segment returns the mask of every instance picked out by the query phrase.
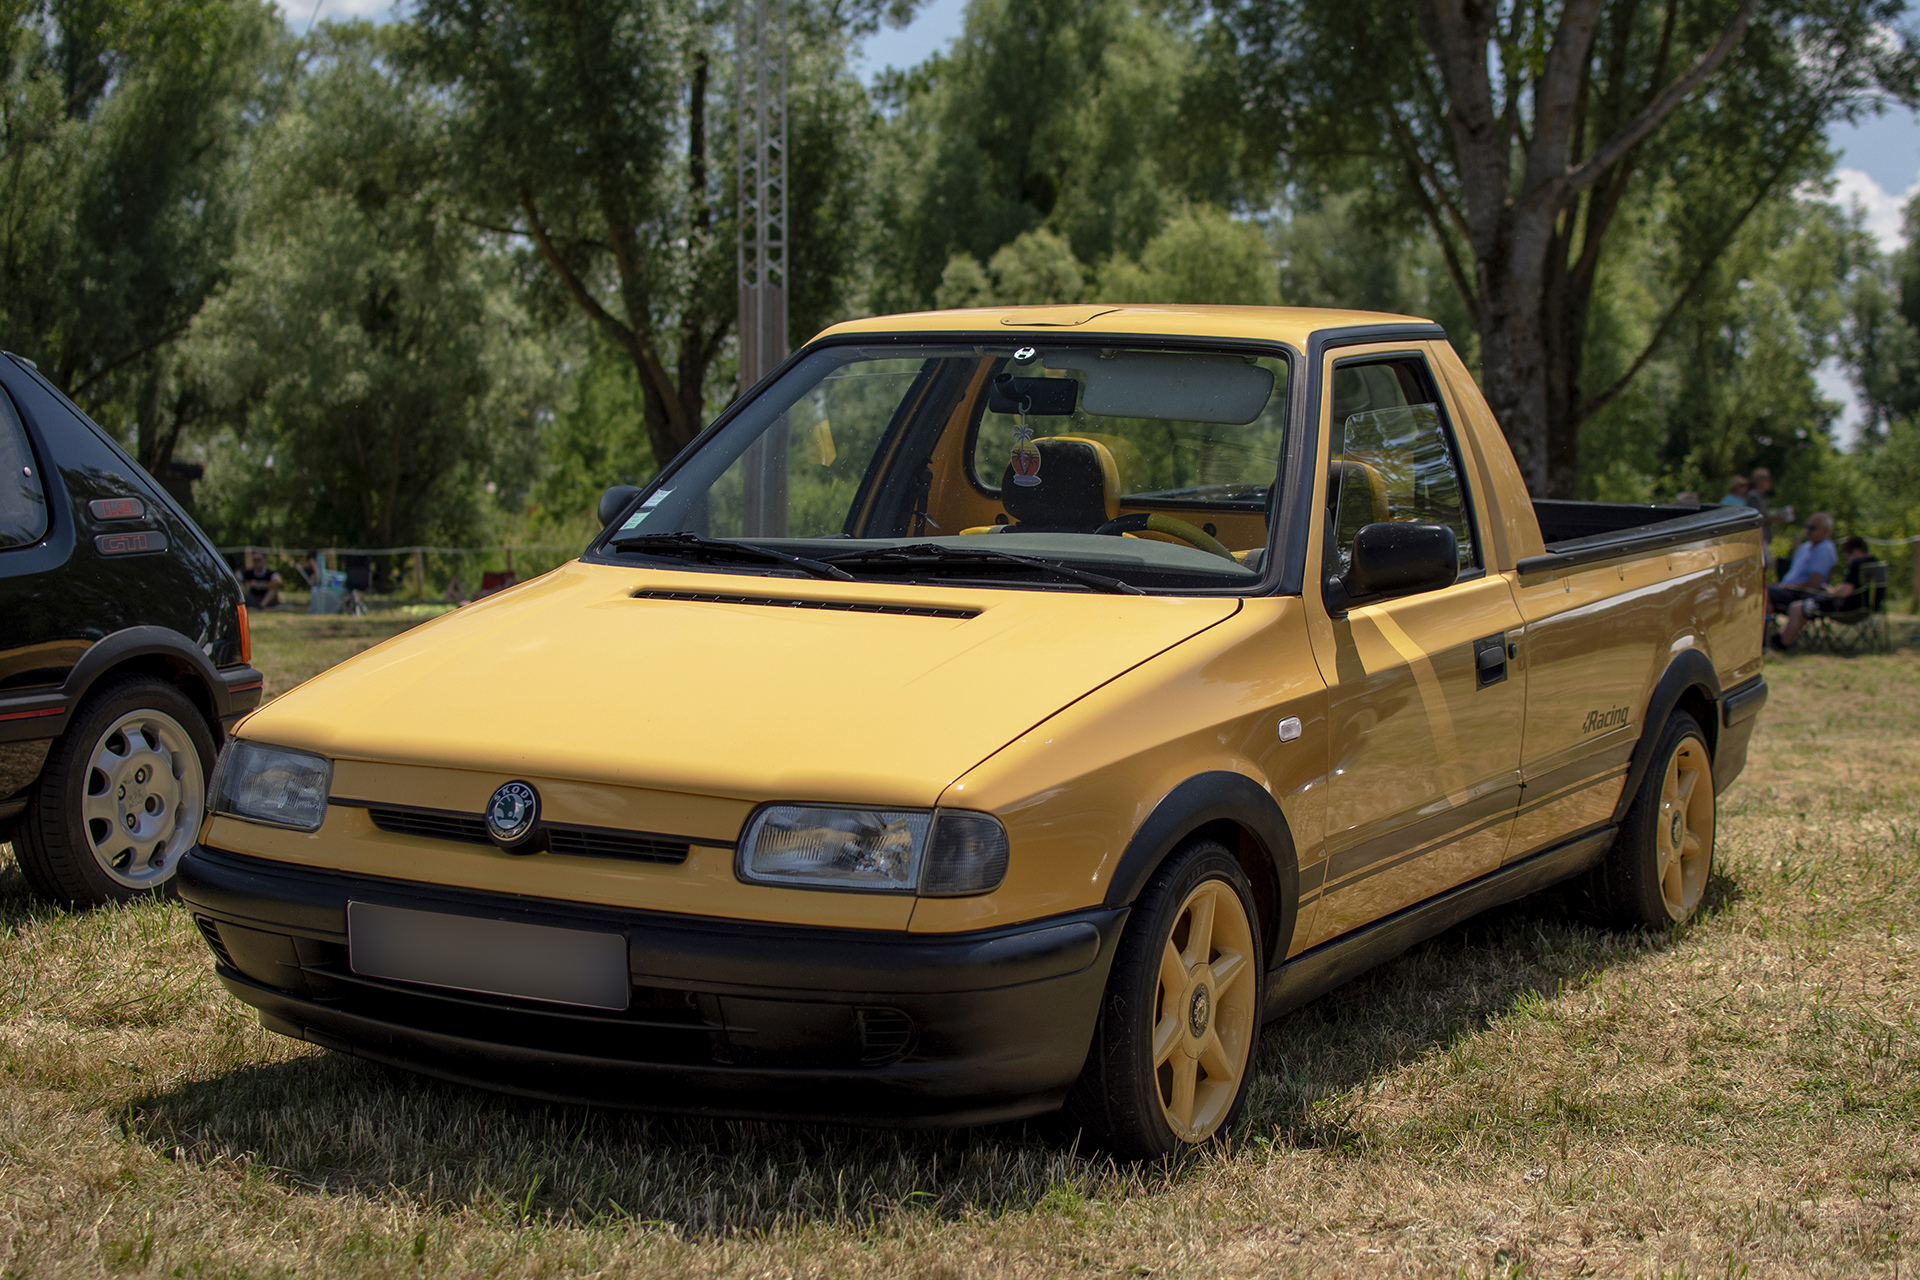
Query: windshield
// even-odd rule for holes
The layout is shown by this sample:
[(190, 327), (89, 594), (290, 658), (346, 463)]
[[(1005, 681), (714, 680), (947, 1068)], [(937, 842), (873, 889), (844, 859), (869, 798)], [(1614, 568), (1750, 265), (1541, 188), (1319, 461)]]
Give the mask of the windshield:
[(601, 549), (623, 556), (668, 557), (728, 571), (927, 581), (982, 581), (1066, 590), (1183, 590), (1251, 587), (1263, 574), (1271, 493), (1284, 451), (1288, 370), (1285, 359), (1234, 352), (1013, 341), (1003, 345), (835, 346), (810, 354), (705, 443), (606, 536)]

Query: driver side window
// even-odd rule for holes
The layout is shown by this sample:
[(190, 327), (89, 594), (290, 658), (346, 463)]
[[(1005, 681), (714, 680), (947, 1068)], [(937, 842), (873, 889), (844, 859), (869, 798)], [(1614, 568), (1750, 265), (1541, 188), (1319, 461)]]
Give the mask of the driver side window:
[(1330, 521), (1329, 566), (1342, 575), (1349, 569), (1354, 537), (1370, 523), (1412, 521), (1441, 524), (1455, 531), (1462, 572), (1479, 566), (1458, 458), (1434, 388), (1422, 361), (1403, 357), (1387, 360), (1341, 364), (1334, 371), (1330, 432), (1328, 501)]

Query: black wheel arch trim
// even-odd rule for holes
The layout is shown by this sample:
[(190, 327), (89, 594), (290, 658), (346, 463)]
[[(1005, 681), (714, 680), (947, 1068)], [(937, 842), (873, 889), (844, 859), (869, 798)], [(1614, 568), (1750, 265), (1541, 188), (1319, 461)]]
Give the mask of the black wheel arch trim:
[(185, 635), (163, 626), (141, 625), (113, 632), (92, 644), (70, 670), (60, 692), (68, 701), (68, 714), (59, 718), (57, 732), (63, 730), (73, 711), (101, 679), (129, 662), (146, 657), (160, 657), (181, 665), (203, 689), (210, 730), (218, 742), (224, 738), (223, 724), (251, 710), (259, 703), (263, 674), (249, 666), (216, 668), (206, 654)]
[(1176, 786), (1163, 797), (1132, 836), (1110, 878), (1103, 903), (1108, 907), (1131, 906), (1158, 867), (1189, 838), (1214, 822), (1229, 821), (1252, 837), (1273, 873), (1271, 919), (1262, 920), (1269, 965), (1291, 942), (1297, 917), (1299, 878), (1297, 851), (1283, 812), (1269, 791), (1247, 775), (1223, 770), (1194, 775)]
[(1642, 728), (1634, 747), (1627, 776), (1612, 818), (1614, 826), (1624, 822), (1625, 815), (1649, 767), (1667, 723), (1685, 695), (1692, 690), (1700, 691), (1711, 711), (1702, 721), (1710, 755), (1717, 749), (1720, 715), (1721, 691), (1717, 672), (1707, 654), (1696, 648), (1689, 648), (1677, 653), (1652, 689), (1642, 721)]

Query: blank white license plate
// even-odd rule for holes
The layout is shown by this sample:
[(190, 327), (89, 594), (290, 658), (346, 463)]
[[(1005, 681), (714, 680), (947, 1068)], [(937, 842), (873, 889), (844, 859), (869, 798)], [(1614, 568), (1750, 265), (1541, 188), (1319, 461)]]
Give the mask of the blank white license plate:
[(518, 997), (585, 1007), (622, 1010), (629, 1006), (630, 984), (626, 938), (622, 935), (413, 910), (352, 901), (348, 905), (349, 962), (354, 973), (478, 993)]

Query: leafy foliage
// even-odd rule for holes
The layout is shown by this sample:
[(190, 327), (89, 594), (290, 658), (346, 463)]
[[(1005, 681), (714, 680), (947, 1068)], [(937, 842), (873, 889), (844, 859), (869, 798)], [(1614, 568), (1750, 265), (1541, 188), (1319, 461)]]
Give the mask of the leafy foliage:
[(221, 473), (208, 499), (210, 523), (234, 540), (310, 539), (339, 544), (387, 546), (472, 534), (483, 482), (524, 490), (541, 380), (526, 317), (515, 307), (500, 254), (487, 252), (486, 235), (461, 221), (449, 194), (444, 139), (450, 124), (444, 106), (394, 65), (391, 34), (356, 25), (324, 28), (308, 44), (310, 63), (289, 104), (263, 140), (254, 167), (255, 186), (230, 284), (201, 314), (184, 359), (239, 425), (220, 445)]
[(279, 92), (283, 43), (271, 8), (258, 0), (18, 0), (0, 7), (0, 142), (7, 180), (0, 188), (0, 306), (9, 346), (34, 359), (51, 380), (112, 426), (128, 427), (141, 462), (162, 471), (182, 431), (204, 418), (205, 402), (174, 366), (174, 347), (224, 277), (233, 252), (248, 140)]

